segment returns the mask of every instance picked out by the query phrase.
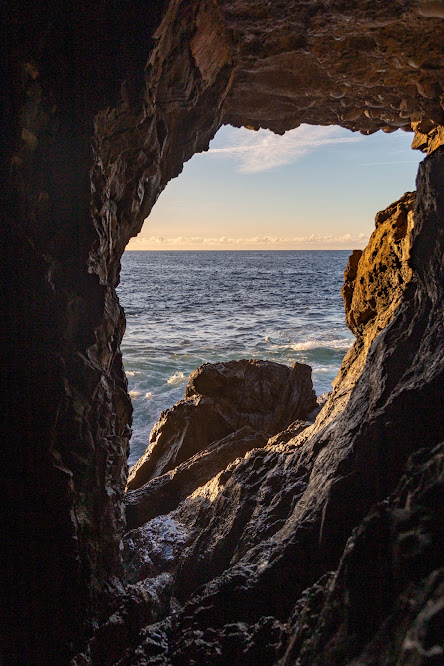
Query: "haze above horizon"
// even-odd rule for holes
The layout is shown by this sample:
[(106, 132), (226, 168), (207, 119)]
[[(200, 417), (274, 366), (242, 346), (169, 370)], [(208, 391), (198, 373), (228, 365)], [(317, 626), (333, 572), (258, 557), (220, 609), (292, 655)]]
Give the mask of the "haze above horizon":
[(335, 126), (325, 127), (303, 125), (280, 136), (265, 130), (254, 131), (223, 126), (212, 141), (208, 152), (196, 154), (184, 167), (183, 172), (167, 185), (138, 236), (129, 242), (126, 250), (244, 250), (350, 249), (364, 248), (373, 229), (375, 214), (398, 199), (407, 191), (415, 189), (415, 179), (418, 165), (425, 155), (410, 149), (413, 134), (400, 131), (390, 134), (379, 132), (368, 137)]

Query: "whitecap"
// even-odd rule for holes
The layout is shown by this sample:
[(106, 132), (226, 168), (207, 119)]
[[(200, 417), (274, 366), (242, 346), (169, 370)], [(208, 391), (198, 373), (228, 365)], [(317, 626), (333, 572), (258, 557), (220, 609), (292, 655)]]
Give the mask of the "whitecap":
[(350, 347), (352, 341), (344, 339), (342, 340), (328, 340), (324, 341), (320, 340), (311, 340), (299, 343), (291, 344), (287, 346), (294, 351), (306, 351), (318, 349), (328, 349), (342, 351), (347, 351)]
[(142, 373), (139, 371), (125, 371), (127, 376), (131, 376), (132, 377), (136, 375), (140, 375)]
[(172, 375), (166, 382), (170, 385), (175, 385), (180, 384), (186, 381), (186, 377), (184, 373), (179, 371), (178, 371)]
[(145, 394), (145, 398), (150, 399), (153, 397), (153, 393), (152, 392), (148, 392)]
[(133, 390), (128, 392), (130, 397), (135, 399), (139, 397), (141, 395), (140, 391), (137, 391)]

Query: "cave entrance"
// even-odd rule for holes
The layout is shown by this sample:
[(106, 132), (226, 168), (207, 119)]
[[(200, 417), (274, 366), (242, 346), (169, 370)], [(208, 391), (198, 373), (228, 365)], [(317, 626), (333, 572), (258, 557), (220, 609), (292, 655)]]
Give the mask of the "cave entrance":
[(290, 365), (297, 361), (312, 366), (314, 387), (318, 396), (328, 391), (354, 335), (346, 328), (341, 295), (343, 273), (351, 250), (364, 247), (372, 231), (374, 215), (411, 188), (421, 155), (410, 151), (411, 136), (400, 131), (387, 136), (380, 133), (367, 137), (336, 127), (303, 126), (280, 137), (265, 130), (256, 132), (225, 126), (217, 133), (208, 153), (197, 153), (186, 165), (180, 177), (169, 183), (138, 237), (131, 240), (123, 257), (119, 296), (126, 313), (127, 327), (121, 348), (134, 410), (130, 466), (145, 452), (151, 429), (162, 411), (182, 399), (189, 374), (203, 363), (245, 358), (270, 360)]

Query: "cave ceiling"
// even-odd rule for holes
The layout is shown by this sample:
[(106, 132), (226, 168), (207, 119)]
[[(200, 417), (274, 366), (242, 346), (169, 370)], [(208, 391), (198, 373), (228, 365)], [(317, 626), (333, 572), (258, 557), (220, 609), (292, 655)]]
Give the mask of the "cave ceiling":
[(143, 79), (128, 78), (123, 86), (121, 103), (100, 113), (96, 119), (96, 191), (106, 194), (100, 199), (95, 195), (97, 228), (102, 239), (107, 235), (103, 228), (103, 218), (118, 230), (111, 248), (102, 243), (92, 262), (100, 265), (99, 254), (116, 258), (120, 256), (129, 238), (137, 233), (159, 194), (171, 178), (176, 177), (193, 154), (207, 149), (211, 139), (223, 123), (253, 129), (266, 128), (280, 134), (301, 124), (336, 125), (366, 134), (378, 131), (416, 130), (415, 146), (426, 151), (442, 143), (444, 61), (442, 21), (438, 3), (398, 0), (388, 3), (382, 1), (304, 0), (282, 2), (229, 0), (190, 2), (176, 0), (169, 3), (162, 22), (155, 33), (155, 46), (147, 62)]

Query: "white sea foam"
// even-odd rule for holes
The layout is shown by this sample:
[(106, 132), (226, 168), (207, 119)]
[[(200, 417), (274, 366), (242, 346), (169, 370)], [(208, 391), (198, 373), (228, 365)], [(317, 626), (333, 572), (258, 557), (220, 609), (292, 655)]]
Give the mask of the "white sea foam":
[(148, 392), (145, 394), (145, 398), (150, 399), (153, 397), (153, 393), (152, 392)]
[(187, 378), (183, 372), (178, 371), (172, 375), (166, 382), (170, 385), (177, 385), (182, 383), (185, 382)]
[(131, 377), (142, 374), (140, 371), (126, 371), (126, 375)]
[(140, 391), (133, 390), (128, 392), (131, 398), (135, 399), (139, 397), (140, 397), (141, 394)]
[(351, 340), (344, 339), (340, 340), (310, 340), (303, 342), (299, 343), (289, 344), (288, 347), (294, 351), (306, 351), (318, 349), (331, 349), (337, 351), (347, 351), (351, 344)]

